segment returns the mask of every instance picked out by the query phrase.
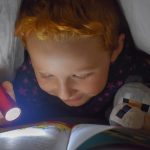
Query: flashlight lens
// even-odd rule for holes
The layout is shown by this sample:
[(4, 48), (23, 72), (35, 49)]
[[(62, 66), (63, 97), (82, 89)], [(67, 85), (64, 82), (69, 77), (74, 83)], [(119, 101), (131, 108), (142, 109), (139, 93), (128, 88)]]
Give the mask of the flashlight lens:
[(22, 111), (18, 108), (16, 107), (11, 109), (6, 113), (5, 118), (8, 122), (9, 121), (16, 120), (14, 119), (18, 118), (21, 112)]

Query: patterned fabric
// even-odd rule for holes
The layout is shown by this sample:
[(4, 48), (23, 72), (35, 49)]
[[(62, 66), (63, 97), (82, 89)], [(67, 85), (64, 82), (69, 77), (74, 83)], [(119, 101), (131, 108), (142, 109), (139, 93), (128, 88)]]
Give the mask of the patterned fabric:
[(150, 87), (150, 56), (143, 52), (136, 49), (131, 49), (127, 43), (124, 49), (115, 63), (111, 64), (108, 82), (105, 88), (101, 93), (94, 97), (87, 103), (79, 107), (70, 107), (64, 104), (59, 98), (49, 95), (40, 89), (36, 80), (35, 76), (29, 56), (25, 50), (25, 60), (19, 70), (13, 83), (17, 101), (22, 110), (22, 117), (18, 120), (21, 122), (30, 122), (48, 120), (65, 117), (69, 117), (94, 118), (103, 119), (105, 112), (112, 104), (114, 96), (117, 91), (121, 86), (127, 82), (137, 81), (142, 82)]

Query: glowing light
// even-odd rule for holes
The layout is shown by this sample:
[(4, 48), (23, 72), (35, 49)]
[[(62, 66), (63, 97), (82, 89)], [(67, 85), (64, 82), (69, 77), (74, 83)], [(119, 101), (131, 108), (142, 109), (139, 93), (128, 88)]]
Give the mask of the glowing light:
[(11, 109), (6, 113), (5, 118), (8, 122), (9, 121), (16, 120), (14, 119), (18, 118), (21, 112), (22, 111), (18, 108), (16, 107)]
[(11, 131), (6, 131), (8, 132), (1, 133), (0, 137), (9, 138), (13, 138), (20, 137), (31, 136), (29, 137), (33, 136), (31, 137), (36, 136), (46, 136), (47, 134), (44, 130), (30, 127), (29, 128), (19, 129)]

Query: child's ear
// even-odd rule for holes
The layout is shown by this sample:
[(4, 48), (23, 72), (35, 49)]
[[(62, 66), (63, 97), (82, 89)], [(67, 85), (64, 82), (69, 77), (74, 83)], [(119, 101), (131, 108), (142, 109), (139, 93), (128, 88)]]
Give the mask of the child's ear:
[(123, 33), (119, 35), (118, 40), (118, 45), (117, 46), (113, 51), (111, 55), (111, 63), (115, 62), (115, 61), (123, 49), (124, 45), (125, 37), (125, 33), (124, 35)]

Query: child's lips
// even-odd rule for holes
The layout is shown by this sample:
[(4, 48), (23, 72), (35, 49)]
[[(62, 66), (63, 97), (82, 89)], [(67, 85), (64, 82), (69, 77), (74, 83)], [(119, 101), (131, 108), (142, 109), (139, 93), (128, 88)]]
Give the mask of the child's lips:
[(82, 96), (79, 96), (77, 97), (65, 100), (67, 102), (73, 102), (81, 100)]

